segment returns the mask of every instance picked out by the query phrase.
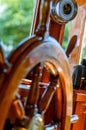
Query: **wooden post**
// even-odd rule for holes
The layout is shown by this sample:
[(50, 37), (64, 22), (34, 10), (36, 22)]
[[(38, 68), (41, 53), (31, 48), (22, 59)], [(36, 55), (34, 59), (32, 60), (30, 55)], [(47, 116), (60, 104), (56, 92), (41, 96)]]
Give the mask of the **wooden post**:
[[(54, 37), (60, 44), (62, 44), (64, 32), (65, 26), (65, 24), (59, 24), (52, 20), (54, 19), (50, 18), (50, 23), (49, 28), (50, 36)], [(40, 15), (39, 17), (40, 9), (39, 11), (40, 4), (40, 0), (36, 0), (35, 8), (34, 11), (34, 15), (31, 29), (30, 34), (30, 35), (34, 34), (35, 31), (39, 22), (39, 19)], [(47, 0), (49, 1), (51, 0)]]

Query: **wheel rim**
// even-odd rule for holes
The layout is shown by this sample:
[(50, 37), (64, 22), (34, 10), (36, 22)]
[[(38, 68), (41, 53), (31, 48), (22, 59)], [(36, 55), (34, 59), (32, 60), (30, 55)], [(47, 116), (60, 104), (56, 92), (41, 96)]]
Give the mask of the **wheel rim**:
[[(59, 73), (60, 79), (62, 85), (61, 89), (62, 93), (63, 104), (62, 102), (64, 108), (63, 112), (64, 118), (61, 114), (62, 118), (62, 129), (66, 130), (66, 128), (70, 129), (70, 126), (67, 126), (67, 122), (70, 122), (70, 117), (72, 113), (72, 84), (71, 77), (69, 69), (69, 65), (65, 55), (63, 51), (60, 46), (59, 46), (55, 40), (51, 40), (53, 39), (51, 38), (47, 40), (42, 42), (42, 45), (40, 41), (36, 42), (34, 42), (34, 46), (32, 45), (23, 51), (23, 56), (21, 56), (19, 60), (17, 59), (16, 59), (14, 64), (12, 68), (10, 69), (8, 77), (7, 76), (4, 80), (4, 84), (2, 84), (3, 88), (0, 95), (0, 122), (2, 122), (0, 128), (1, 126), (1, 130), (2, 129), (8, 112), (10, 105), (12, 101), (13, 94), (15, 93), (16, 89), (22, 78), (26, 76), (29, 71), (33, 68), (39, 63), (43, 62), (47, 62), (52, 64), (54, 65), (56, 70), (55, 71)], [(6, 105), (5, 109), (6, 109), (5, 113), (4, 114), (2, 119), (2, 112), (4, 108), (4, 105)], [(14, 84), (15, 80), (16, 82), (14, 86)], [(53, 52), (55, 53), (50, 53)], [(66, 80), (67, 77), (67, 82)], [(4, 99), (3, 97), (4, 94)], [(34, 47), (35, 45), (35, 49)], [(9, 83), (10, 81), (10, 85)], [(6, 92), (5, 90), (6, 88)], [(10, 92), (10, 96), (9, 94)]]

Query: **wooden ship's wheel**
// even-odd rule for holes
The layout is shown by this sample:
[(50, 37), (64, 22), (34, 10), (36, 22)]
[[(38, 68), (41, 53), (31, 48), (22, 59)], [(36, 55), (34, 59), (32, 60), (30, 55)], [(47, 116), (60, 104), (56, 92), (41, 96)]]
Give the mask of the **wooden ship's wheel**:
[[(1, 49), (0, 54), (1, 58), (0, 79), (0, 130), (44, 130), (42, 129), (49, 130), (70, 130), (72, 111), (73, 99), (72, 80), (67, 57), (63, 50), (59, 44), (53, 37), (49, 36), (50, 6), (50, 2), (52, 2), (47, 0), (43, 0), (41, 1), (40, 10), (40, 20), (36, 30), (32, 36), (28, 38), (27, 38), (23, 41), (19, 45), (8, 58), (4, 60), (3, 55), (2, 49), (0, 48)], [(60, 19), (63, 23), (67, 22), (72, 19), (72, 17), (75, 17), (76, 12), (74, 11), (71, 18), (66, 20)], [(57, 1), (53, 1), (57, 3), (59, 2)]]

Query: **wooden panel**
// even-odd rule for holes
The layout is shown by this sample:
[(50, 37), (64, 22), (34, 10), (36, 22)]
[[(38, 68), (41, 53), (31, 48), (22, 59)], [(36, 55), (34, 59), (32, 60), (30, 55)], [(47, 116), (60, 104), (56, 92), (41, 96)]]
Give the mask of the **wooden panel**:
[(86, 91), (82, 90), (74, 90), (74, 96), (76, 96), (75, 99), (75, 101), (80, 102), (86, 102)]
[(72, 124), (71, 130), (85, 130), (86, 128), (86, 92), (84, 91), (79, 92), (81, 91), (79, 90), (76, 91), (75, 89), (74, 94), (74, 108), (73, 113), (78, 115), (79, 117), (79, 119), (76, 123)]
[(82, 51), (83, 42), (84, 36), (85, 22), (86, 12), (84, 8), (83, 7), (79, 7), (77, 16), (76, 17), (71, 23), (71, 26), (69, 38), (70, 40), (72, 36), (77, 35), (77, 44), (73, 51), (72, 51), (69, 61), (71, 65), (71, 68), (72, 70), (75, 65), (80, 63)]
[(76, 103), (75, 114), (77, 114), (79, 116), (79, 120), (75, 123), (72, 125), (72, 130), (86, 130), (83, 128), (86, 128), (86, 122), (85, 124), (86, 118), (86, 113), (84, 113), (86, 110), (86, 106), (84, 106), (84, 102), (78, 102)]

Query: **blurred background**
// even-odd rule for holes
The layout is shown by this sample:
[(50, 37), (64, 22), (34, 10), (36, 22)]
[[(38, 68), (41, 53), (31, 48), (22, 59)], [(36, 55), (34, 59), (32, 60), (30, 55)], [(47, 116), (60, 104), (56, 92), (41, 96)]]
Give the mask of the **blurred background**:
[(20, 41), (24, 39), (24, 38), (29, 36), (33, 14), (33, 12), (35, 0), (0, 0), (0, 41), (3, 47), (5, 54), (6, 57), (9, 53), (9, 52), (13, 50)]

